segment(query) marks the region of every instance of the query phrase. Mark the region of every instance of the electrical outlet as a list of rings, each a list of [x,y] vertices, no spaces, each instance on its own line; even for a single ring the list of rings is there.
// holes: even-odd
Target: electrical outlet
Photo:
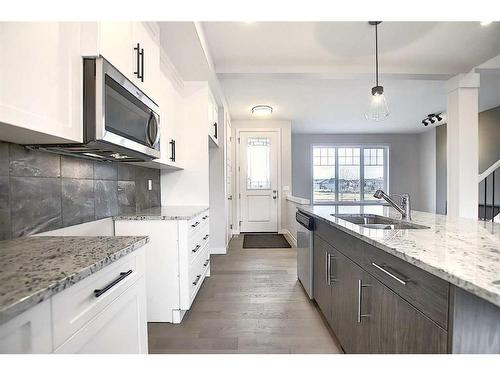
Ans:
[[[149,191],[153,190],[153,181],[150,179],[148,179],[148,189]]]

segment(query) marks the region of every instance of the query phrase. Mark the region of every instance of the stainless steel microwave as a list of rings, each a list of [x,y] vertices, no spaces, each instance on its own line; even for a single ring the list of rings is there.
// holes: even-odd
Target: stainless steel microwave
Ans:
[[[40,145],[33,146],[48,151],[82,157],[103,160],[129,162],[149,161],[160,157],[160,118],[158,105],[137,87],[111,64],[103,58],[84,58],[83,63],[83,100],[83,143],[79,144]]]

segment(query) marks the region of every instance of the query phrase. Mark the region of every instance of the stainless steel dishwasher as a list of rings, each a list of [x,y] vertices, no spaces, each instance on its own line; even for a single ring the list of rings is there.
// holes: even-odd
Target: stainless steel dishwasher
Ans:
[[[297,231],[297,274],[299,279],[310,299],[313,299],[313,242],[314,218],[302,212],[298,211],[296,213],[296,220],[300,225]]]

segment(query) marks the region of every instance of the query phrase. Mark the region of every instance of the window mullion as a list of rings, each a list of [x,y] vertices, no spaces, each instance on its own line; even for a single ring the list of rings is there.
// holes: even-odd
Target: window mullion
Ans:
[[[338,170],[339,164],[338,147],[335,147],[335,202],[337,202],[339,201],[338,197],[339,191],[339,185]]]
[[[360,200],[363,202],[365,200],[364,195],[364,147],[360,147],[360,154],[359,158],[360,158],[359,162],[360,166]]]

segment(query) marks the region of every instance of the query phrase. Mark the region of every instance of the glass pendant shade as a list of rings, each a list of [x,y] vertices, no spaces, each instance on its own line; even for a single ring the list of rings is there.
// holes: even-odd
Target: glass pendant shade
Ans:
[[[375,93],[371,95],[370,100],[368,111],[365,114],[365,119],[373,121],[379,121],[389,116],[389,109],[387,103],[386,98],[383,92],[381,93]]]

